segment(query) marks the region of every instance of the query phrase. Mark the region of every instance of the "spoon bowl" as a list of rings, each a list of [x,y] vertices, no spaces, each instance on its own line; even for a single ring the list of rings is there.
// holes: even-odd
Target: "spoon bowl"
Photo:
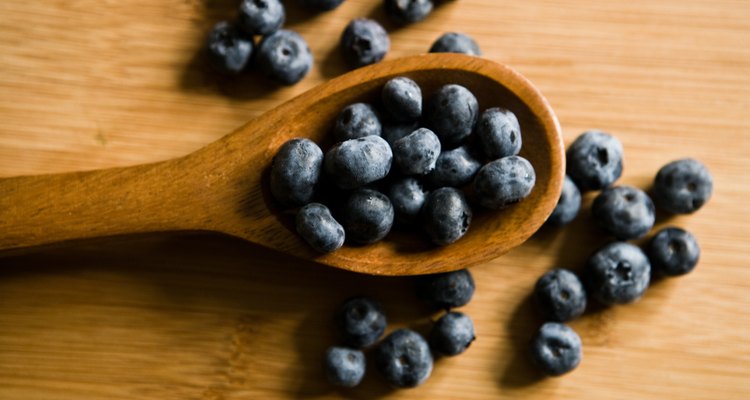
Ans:
[[[124,168],[50,175],[8,178],[0,180],[0,250],[9,250],[89,238],[151,232],[194,231],[212,231],[232,235],[269,248],[326,265],[363,273],[383,275],[415,275],[460,269],[496,258],[524,242],[542,225],[558,201],[565,171],[563,145],[559,124],[549,104],[529,81],[508,67],[482,58],[448,53],[406,57],[361,68],[331,80],[259,116],[233,132],[193,153],[173,160]],[[500,211],[478,210],[466,235],[450,246],[436,247],[419,234],[393,231],[382,241],[366,246],[347,245],[332,253],[320,254],[311,249],[295,232],[293,212],[279,207],[270,196],[268,174],[272,159],[281,145],[291,138],[306,137],[319,144],[323,150],[333,144],[330,132],[334,121],[341,109],[354,102],[377,102],[384,83],[396,76],[405,76],[417,81],[426,97],[444,84],[455,83],[467,87],[478,98],[479,110],[500,106],[513,111],[519,120],[523,141],[521,155],[530,161],[536,172],[536,186],[526,200]]]

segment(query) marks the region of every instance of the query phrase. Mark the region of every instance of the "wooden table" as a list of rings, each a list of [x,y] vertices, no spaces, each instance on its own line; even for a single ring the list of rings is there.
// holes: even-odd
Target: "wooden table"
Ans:
[[[438,360],[431,378],[418,389],[392,392],[374,372],[355,390],[336,390],[325,384],[319,367],[323,350],[334,341],[330,320],[334,308],[349,295],[366,294],[382,300],[392,328],[404,326],[426,329],[432,315],[415,301],[411,278],[370,277],[329,269],[287,257],[232,239],[204,234],[129,238],[0,259],[0,399],[157,399],[386,398],[430,399],[533,398],[620,399],[747,399],[750,394],[750,286],[747,203],[750,198],[750,2],[739,0],[585,1],[535,1],[463,0],[443,3],[425,22],[402,28],[386,23],[393,43],[388,59],[423,52],[445,30],[465,31],[477,38],[487,58],[510,64],[537,84],[556,110],[568,143],[585,129],[596,128],[615,133],[625,145],[625,173],[620,182],[647,188],[661,164],[687,155],[706,162],[716,180],[713,200],[693,216],[659,220],[659,226],[674,224],[694,232],[704,250],[699,267],[687,277],[657,281],[642,300],[632,305],[594,310],[571,324],[583,338],[585,359],[576,371],[560,379],[539,379],[524,356],[524,346],[539,322],[527,298],[537,277],[556,265],[579,270],[588,255],[608,239],[594,226],[587,208],[568,229],[543,231],[506,256],[472,269],[478,287],[473,301],[462,310],[473,317],[479,338],[463,356]],[[349,0],[333,12],[314,16],[288,1],[288,26],[306,37],[316,58],[312,73],[298,85],[278,89],[254,73],[236,80],[219,79],[203,71],[198,53],[207,30],[218,20],[233,16],[238,1],[2,1],[0,10],[0,176],[39,174],[146,163],[183,155],[213,141],[254,116],[346,70],[335,45],[348,20],[365,15],[385,22],[379,0]]]

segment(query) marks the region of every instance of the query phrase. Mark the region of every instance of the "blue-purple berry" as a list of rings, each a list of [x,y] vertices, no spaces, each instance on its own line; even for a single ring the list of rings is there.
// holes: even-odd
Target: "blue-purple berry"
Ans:
[[[407,175],[425,175],[432,171],[435,167],[436,162],[441,150],[441,145],[437,136],[430,130],[426,128],[420,128],[410,134],[394,142],[392,148],[393,158],[393,162],[401,173]]]
[[[395,214],[394,209],[392,204],[387,196],[375,190],[364,188],[353,191],[342,207],[341,216],[341,222],[344,227],[347,239],[358,244],[368,244],[376,242],[384,238],[390,231],[394,222]]]
[[[582,359],[582,343],[578,334],[569,327],[561,323],[555,322],[547,322],[541,326],[531,342],[530,351],[531,360],[540,372],[548,376],[559,376],[572,371],[579,365]]]
[[[610,134],[599,131],[587,131],[580,135],[569,147],[566,154],[567,173],[573,180],[582,192],[602,189],[610,186],[621,176],[623,168],[623,147],[620,141]]]
[[[359,18],[351,21],[347,26],[343,32],[340,41],[340,45],[346,61],[353,67],[359,67],[379,62],[384,58],[390,47],[390,40],[388,35],[384,28],[377,22],[373,20],[365,18]]]
[[[417,281],[416,289],[417,297],[427,304],[438,308],[447,309],[459,307],[463,306],[469,303],[473,296],[475,291],[475,284],[472,275],[468,269],[464,269],[454,271],[420,276]]]
[[[671,213],[680,214],[686,214],[694,212],[700,208],[710,199],[713,188],[713,178],[706,166],[694,159],[687,158],[670,162],[662,167],[658,172],[655,178],[653,187],[654,201],[658,207]]]
[[[325,154],[324,163],[324,169],[327,175],[342,189],[354,189],[383,178],[387,175],[391,168],[393,156],[391,148],[385,140],[378,136],[367,136],[361,138],[347,140],[339,143],[333,147]]]
[[[477,42],[467,34],[458,32],[449,32],[440,36],[431,46],[429,50],[430,53],[461,53],[476,56],[481,56],[482,54]]]
[[[403,225],[413,225],[418,222],[420,213],[426,199],[427,194],[422,185],[418,180],[412,177],[404,177],[390,184],[387,191],[387,194],[394,208],[395,214],[395,221]]]
[[[319,181],[323,162],[323,154],[320,148],[311,140],[304,138],[295,138],[284,143],[279,149],[272,162],[270,176],[270,188],[274,199],[284,206],[300,206],[311,202],[315,193],[315,189]]]
[[[421,216],[425,231],[433,243],[441,246],[453,243],[465,235],[470,226],[473,214],[471,208],[462,192],[456,188],[448,187],[444,187],[431,191],[428,195],[422,208]]]
[[[700,257],[700,248],[696,239],[691,233],[683,229],[675,227],[668,227],[659,231],[648,243],[646,252],[654,272],[666,276],[678,276],[686,274],[692,271],[696,266]]]
[[[285,18],[285,10],[283,5],[280,0],[242,0],[239,11],[239,26],[246,32],[251,35],[269,35],[280,29],[284,22]]]
[[[334,317],[334,324],[338,331],[341,340],[348,346],[355,348],[362,348],[370,346],[377,342],[384,332],[387,324],[386,315],[380,303],[371,298],[363,296],[349,298],[344,303],[340,305]]]
[[[564,322],[572,320],[582,315],[585,311],[587,302],[586,297],[586,293],[583,284],[576,274],[569,270],[560,268],[549,271],[541,276],[536,283],[534,289],[534,299],[537,308],[546,321]]]
[[[394,120],[406,122],[418,120],[422,113],[422,94],[419,85],[414,81],[406,77],[397,77],[388,81],[384,86],[381,93],[382,102],[385,109]]]
[[[344,229],[332,215],[329,209],[325,205],[318,203],[309,203],[302,207],[298,212],[295,219],[296,230],[305,241],[315,250],[322,253],[326,253],[334,251],[341,247],[345,240],[345,233]]]
[[[454,149],[442,151],[438,157],[436,163],[434,170],[428,174],[427,179],[429,183],[435,187],[449,186],[459,188],[471,182],[482,165],[478,156],[465,145]]]
[[[312,54],[305,40],[297,32],[281,29],[263,38],[259,46],[256,61],[258,68],[265,74],[280,83],[286,85],[291,85],[299,81],[306,76],[312,66],[313,60]]]
[[[453,311],[445,314],[435,322],[431,330],[429,338],[429,343],[432,350],[441,355],[448,356],[454,356],[464,352],[476,338],[473,322],[469,316],[463,313]]]
[[[651,272],[651,267],[648,258],[640,248],[627,242],[613,242],[598,250],[588,259],[584,273],[584,281],[586,285],[587,292],[604,305],[610,305],[630,303],[640,298],[645,292],[649,285]]]
[[[381,136],[382,128],[379,118],[375,110],[370,104],[364,103],[355,103],[345,107],[339,114],[334,125],[334,136],[339,141],[359,138],[372,135]]]
[[[443,148],[448,149],[457,147],[468,138],[473,131],[478,119],[478,102],[475,96],[465,87],[455,84],[449,84],[443,86],[427,100],[424,112],[424,124],[439,136]]]
[[[396,22],[403,24],[411,24],[423,20],[432,12],[434,5],[432,0],[384,0],[385,8],[387,15]]]
[[[221,73],[229,75],[236,75],[244,71],[248,66],[254,51],[255,46],[252,37],[246,35],[234,26],[227,22],[223,21],[216,24],[208,35],[206,47],[206,55],[207,61],[211,68]]]
[[[527,197],[531,192],[535,184],[536,178],[534,169],[530,162],[519,156],[509,156],[485,164],[479,171],[474,180],[474,193],[480,205],[489,209],[500,209],[516,203]]]
[[[581,203],[581,193],[570,177],[566,175],[564,179],[561,193],[556,206],[546,222],[548,224],[556,226],[563,226],[573,221],[580,211]]]
[[[610,234],[621,240],[637,239],[646,235],[654,225],[655,219],[655,210],[653,202],[645,192],[635,187],[623,185],[604,189],[596,197],[592,205],[592,214],[599,225]]]
[[[390,334],[380,342],[375,351],[375,366],[391,386],[398,388],[406,388],[415,387],[425,382],[431,374],[433,366],[433,358],[426,340],[418,333],[409,329],[398,329]]]
[[[416,122],[401,122],[389,120],[382,121],[382,136],[391,146],[398,140],[410,134],[419,128],[419,124]]]
[[[327,349],[324,358],[324,369],[327,380],[332,384],[337,386],[349,388],[357,386],[362,380],[366,371],[366,361],[364,353],[361,350],[338,346],[332,346]]]
[[[476,131],[484,152],[489,159],[496,159],[508,156],[517,155],[520,151],[522,144],[522,139],[520,125],[514,113],[509,110],[499,107],[495,107],[486,110],[482,113],[477,124]]]

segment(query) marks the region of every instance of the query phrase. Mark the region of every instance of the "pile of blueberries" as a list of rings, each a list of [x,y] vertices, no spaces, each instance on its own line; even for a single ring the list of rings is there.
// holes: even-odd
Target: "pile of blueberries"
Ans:
[[[370,103],[356,103],[345,107],[336,119],[332,132],[337,143],[325,153],[310,139],[293,138],[281,146],[272,163],[270,175],[270,189],[275,200],[284,207],[301,207],[296,214],[296,230],[310,246],[320,252],[331,252],[341,247],[345,240],[354,244],[369,244],[384,239],[395,223],[406,228],[421,227],[435,245],[447,245],[460,239],[469,229],[474,212],[464,191],[470,189],[472,203],[490,210],[502,209],[523,200],[532,192],[536,178],[534,168],[525,158],[518,156],[522,142],[519,122],[511,111],[496,106],[480,113],[476,97],[463,86],[452,84],[442,86],[423,103],[421,90],[417,83],[407,77],[397,77],[388,81],[381,90],[382,113]]]
[[[323,366],[326,376],[331,384],[344,387],[354,387],[360,383],[366,372],[366,351],[372,350],[375,368],[391,386],[398,388],[410,388],[422,384],[431,375],[435,356],[453,356],[463,353],[475,339],[473,322],[469,316],[453,309],[467,304],[474,294],[475,284],[470,272],[466,269],[452,272],[419,277],[416,289],[417,296],[431,307],[446,310],[432,325],[427,339],[415,330],[404,328],[394,330],[378,343],[386,328],[386,316],[382,307],[377,301],[368,297],[355,297],[344,302],[334,316],[334,322],[341,344],[326,349]]]
[[[667,227],[657,232],[647,243],[644,250],[626,241],[644,237],[651,231],[655,221],[655,206],[670,214],[687,214],[695,212],[709,200],[713,187],[713,178],[706,167],[692,158],[680,159],[664,165],[655,176],[650,196],[644,190],[624,185],[614,185],[623,171],[623,147],[620,141],[610,134],[598,131],[588,131],[579,136],[569,147],[567,153],[567,173],[559,203],[546,223],[560,226],[571,222],[579,212],[582,191],[599,191],[592,204],[592,215],[600,227],[616,239],[590,255],[580,278],[571,270],[560,268],[549,271],[538,280],[534,289],[534,299],[546,322],[541,326],[531,344],[531,358],[540,371],[553,377],[569,372],[578,366],[582,357],[581,339],[571,328],[563,324],[582,315],[587,307],[587,294],[605,306],[630,303],[640,298],[648,287],[653,276],[680,276],[694,270],[700,255],[700,247],[692,234],[678,227]]]
[[[242,0],[235,22],[222,21],[216,24],[208,35],[206,46],[206,60],[215,71],[228,75],[239,75],[254,66],[267,76],[283,85],[292,85],[304,78],[312,67],[313,56],[307,43],[302,36],[292,30],[282,29],[286,16],[284,5],[280,0]],[[377,21],[366,18],[358,18],[351,21],[343,31],[340,41],[341,50],[349,65],[354,68],[378,62],[384,58],[390,47],[388,32]],[[400,24],[410,24],[423,20],[433,11],[432,0],[384,0],[385,11],[393,21]],[[465,34],[450,32],[440,37],[430,48],[430,52],[456,52],[477,55],[481,54],[475,41]],[[306,8],[320,12],[333,10],[345,0],[299,0]]]

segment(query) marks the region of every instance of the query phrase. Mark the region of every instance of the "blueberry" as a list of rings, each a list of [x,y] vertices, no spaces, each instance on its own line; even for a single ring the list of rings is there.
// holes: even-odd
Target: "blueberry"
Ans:
[[[403,24],[415,23],[424,19],[433,11],[433,0],[385,0],[385,9],[388,16],[396,22]]]
[[[385,140],[377,136],[369,136],[361,138],[347,140],[336,145],[325,154],[324,166],[325,171],[341,189],[353,189],[378,180],[386,176],[390,170],[393,156],[391,148]]]
[[[231,75],[238,74],[247,68],[255,47],[252,38],[245,35],[233,26],[227,22],[219,22],[214,27],[208,36],[206,49],[207,55],[207,61],[212,68],[219,72]]]
[[[474,189],[478,202],[483,206],[490,209],[499,209],[518,202],[527,197],[534,187],[536,178],[533,166],[525,159],[519,156],[509,156],[485,164],[479,171],[474,180]]]
[[[365,356],[362,351],[345,347],[333,346],[327,349],[324,360],[324,368],[327,379],[333,385],[350,388],[356,386],[360,383],[364,376],[366,368]]]
[[[522,140],[520,126],[515,114],[506,109],[495,107],[486,110],[482,113],[477,125],[477,134],[482,146],[484,153],[491,159],[495,159],[518,154],[522,145]]]
[[[243,30],[252,35],[268,35],[273,33],[280,29],[285,19],[285,12],[283,4],[278,0],[243,0],[240,6],[239,15],[239,23]]]
[[[598,131],[587,131],[580,135],[569,147],[566,155],[567,173],[573,180],[581,191],[598,190],[611,186],[621,175],[623,167],[623,147],[620,141],[610,134]]]
[[[426,199],[426,194],[422,186],[419,181],[412,177],[405,177],[394,182],[389,186],[387,194],[394,208],[396,221],[405,225],[410,225],[417,222],[420,211]]]
[[[344,30],[341,37],[340,44],[344,56],[348,63],[354,67],[359,67],[379,62],[384,58],[390,47],[390,40],[387,33],[383,27],[374,20],[363,18],[359,18],[351,21]]]
[[[637,239],[647,234],[653,226],[655,221],[655,213],[654,204],[646,193],[639,189],[626,185],[607,188],[600,192],[595,199],[592,206],[592,214],[600,226],[620,240]]]
[[[420,385],[430,376],[433,365],[433,359],[428,345],[424,338],[415,331],[408,329],[398,329],[390,334],[380,343],[375,351],[375,365],[378,370],[392,386],[399,388],[408,388]]]
[[[579,278],[572,272],[566,269],[554,269],[544,274],[536,283],[534,290],[534,297],[537,308],[542,314],[546,320],[560,322],[564,322],[572,320],[582,315],[586,307],[586,293],[583,285]]]
[[[415,81],[405,77],[397,77],[388,81],[384,86],[381,93],[382,100],[384,107],[395,120],[404,122],[415,121],[422,115],[422,98],[421,89]]]
[[[397,140],[402,138],[406,136],[419,128],[419,124],[416,122],[405,122],[387,121],[389,120],[383,122],[382,129],[382,137],[392,146]]]
[[[460,53],[477,56],[481,56],[482,54],[478,45],[474,39],[464,33],[454,32],[448,32],[439,37],[432,45],[428,52],[433,53]]]
[[[682,214],[692,213],[702,207],[711,197],[713,186],[713,177],[705,166],[697,160],[688,158],[674,161],[663,166],[656,175],[653,188],[654,200],[657,206],[671,213]]]
[[[672,227],[667,227],[658,232],[649,242],[647,249],[647,254],[652,267],[654,271],[667,276],[677,276],[686,274],[692,271],[695,267],[700,257],[700,248],[694,236],[690,233],[680,228]]]
[[[311,140],[303,138],[297,138],[287,141],[282,145],[273,159],[270,175],[270,187],[273,197],[284,206],[300,206],[312,201],[316,185],[318,183],[323,162],[323,154],[320,148]]]
[[[470,317],[463,313],[459,312],[448,312],[439,319],[432,328],[429,339],[430,346],[437,353],[447,356],[453,356],[464,352],[476,338],[473,323]]]
[[[382,127],[379,119],[374,109],[371,105],[364,103],[355,103],[344,108],[340,113],[335,122],[334,129],[334,134],[337,140],[342,141],[350,139],[354,139],[372,135],[381,136]]]
[[[565,225],[574,220],[580,210],[581,202],[581,193],[570,177],[566,175],[564,180],[560,197],[556,206],[546,222],[549,224],[559,226]]]
[[[287,30],[279,30],[268,36],[264,37],[259,46],[256,63],[261,71],[265,74],[283,84],[290,85],[300,81],[309,71],[312,65],[313,59],[312,54],[306,42],[300,35],[295,32]]]
[[[325,205],[318,203],[309,203],[301,208],[296,215],[296,230],[309,245],[319,252],[324,253],[335,251],[343,245],[345,238],[345,233],[343,227],[334,219],[329,210]]]
[[[605,305],[624,304],[632,302],[640,298],[648,288],[651,269],[649,261],[641,249],[634,245],[624,242],[613,242],[597,251],[588,259],[584,275],[587,290],[592,296]]]
[[[454,84],[450,84],[441,87],[434,95],[429,98],[425,106],[424,117],[426,126],[436,133],[440,139],[442,146],[447,149],[457,147],[471,134],[476,124],[478,116],[478,103],[476,98],[469,90],[462,86]]]
[[[438,157],[436,163],[435,168],[427,177],[428,182],[436,187],[448,186],[455,187],[461,187],[471,182],[482,165],[477,156],[466,146],[462,146],[454,149],[442,151]]]
[[[404,137],[394,142],[392,147],[393,157],[393,162],[398,168],[400,172],[406,175],[424,175],[432,171],[435,167],[436,162],[441,150],[440,142],[437,136],[430,130],[426,128],[419,128],[419,129]]]
[[[387,322],[384,311],[380,303],[371,298],[362,296],[349,299],[342,304],[338,309],[334,317],[334,323],[337,328],[342,341],[348,346],[356,348],[362,348],[367,347],[373,344],[378,340],[385,330]]]
[[[440,308],[448,309],[462,306],[467,304],[473,296],[475,289],[475,284],[471,273],[466,269],[456,271],[420,276],[417,282],[417,296],[423,301],[432,306]]]
[[[392,227],[394,219],[394,209],[388,197],[376,190],[361,188],[353,192],[347,200],[343,207],[342,214],[342,221],[346,234],[347,239],[351,239],[352,243],[365,244],[373,243],[382,239],[389,233]]]
[[[542,325],[532,341],[530,349],[531,360],[538,369],[547,376],[559,376],[569,372],[576,368],[580,364],[582,357],[582,345],[581,340],[577,333],[567,326],[563,324],[555,322],[548,322]]]
[[[466,199],[461,191],[455,188],[449,187],[443,187],[429,193],[423,206],[422,213],[422,218],[425,230],[434,244],[441,245],[446,245],[455,242],[465,235],[469,228],[472,218],[472,211]]]
[[[327,11],[332,10],[336,8],[344,2],[344,0],[301,0],[302,5],[311,9],[319,11]]]

